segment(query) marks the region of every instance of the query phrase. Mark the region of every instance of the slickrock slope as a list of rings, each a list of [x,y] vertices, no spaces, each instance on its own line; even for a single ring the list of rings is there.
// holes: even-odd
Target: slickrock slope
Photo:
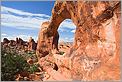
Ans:
[[[49,22],[44,22],[41,27],[42,27],[40,31],[39,36],[37,48],[37,56],[41,58],[39,63],[45,68],[46,64],[42,64],[41,60],[48,61],[53,61],[58,66],[58,70],[57,71],[59,72],[68,79],[79,80],[88,80],[86,81],[93,80],[120,80],[120,17],[121,19],[120,14],[121,14],[120,9],[120,4],[122,4],[118,1],[68,1],[56,1],[56,2],[52,10],[52,14],[51,18]],[[61,22],[62,22],[66,19],[71,19],[76,26],[75,39],[73,46],[67,53],[67,54],[61,56],[58,54],[53,53],[53,55],[48,57],[47,55],[50,55],[51,51],[56,50],[54,49],[59,47],[57,47],[58,37],[59,39],[57,30]],[[50,70],[51,69],[50,65],[49,64],[48,68],[50,67]],[[51,76],[55,79],[56,77]],[[55,41],[56,43],[53,42]],[[52,46],[54,45],[55,47]],[[70,76],[72,77],[67,77]]]

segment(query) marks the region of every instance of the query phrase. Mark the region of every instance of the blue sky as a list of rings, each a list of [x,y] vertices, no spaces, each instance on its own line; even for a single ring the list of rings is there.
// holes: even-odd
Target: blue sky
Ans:
[[[28,37],[32,37],[36,40],[38,39],[38,35],[39,29],[42,27],[40,27],[42,23],[42,22],[47,21],[49,20],[51,15],[51,11],[55,2],[53,1],[18,1],[20,2],[16,1],[11,1],[13,2],[7,1],[2,1],[1,6],[2,4],[1,9],[1,35],[2,39],[1,40],[6,37],[6,38],[11,39],[15,39],[17,37],[23,38],[22,39],[27,41],[30,38]],[[58,30],[60,37],[60,41],[73,41],[74,34],[75,30],[75,26],[72,22],[71,20],[67,19],[63,22],[62,22]]]

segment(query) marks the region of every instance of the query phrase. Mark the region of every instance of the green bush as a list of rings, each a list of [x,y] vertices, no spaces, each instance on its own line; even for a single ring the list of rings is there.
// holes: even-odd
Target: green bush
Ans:
[[[18,50],[14,48],[8,47],[5,48],[1,47],[1,80],[4,81],[14,81],[16,79],[15,75],[21,72],[25,71],[31,74],[35,72],[41,71],[38,69],[39,65],[38,64],[34,64],[30,65],[27,63],[27,59],[31,58],[31,60],[32,58],[34,62],[35,62],[39,61],[37,59],[37,55],[36,57],[35,51],[31,51],[25,52],[21,50]]]
[[[66,52],[60,52],[60,55],[62,55]]]
[[[13,52],[10,48],[10,50],[3,49],[2,47],[1,52],[1,80],[4,81],[14,81],[15,79],[15,75],[20,72],[23,71],[27,71],[29,69],[29,65],[26,61],[22,56],[17,54],[13,49]]]
[[[28,70],[31,74],[35,72],[39,72],[40,70],[37,68],[39,67],[38,64],[32,64]]]

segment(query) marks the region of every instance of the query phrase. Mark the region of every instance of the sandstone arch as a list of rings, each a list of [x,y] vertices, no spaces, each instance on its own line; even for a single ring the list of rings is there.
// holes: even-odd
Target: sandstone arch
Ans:
[[[120,26],[120,2],[118,1],[111,1],[113,2],[105,1],[56,1],[56,2],[52,11],[52,15],[50,20],[45,28],[43,26],[46,22],[43,23],[42,26],[39,36],[37,48],[37,54],[40,55],[41,53],[41,57],[49,54],[49,52],[53,49],[52,45],[58,46],[56,44],[52,44],[55,36],[58,35],[57,30],[61,22],[66,19],[71,19],[76,26],[75,40],[74,44],[75,44],[71,50],[70,57],[71,61],[70,66],[67,66],[71,72],[72,79],[79,80],[119,80],[120,78],[120,30],[119,32]],[[111,66],[113,66],[113,64],[115,68],[112,69]],[[41,46],[43,43],[43,47]]]
[[[59,35],[57,30],[61,22],[65,20],[66,19],[72,18],[71,17],[67,9],[65,4],[62,2],[58,3],[57,1],[56,4],[52,11],[52,15],[53,15],[50,21],[46,22],[43,23],[41,27],[43,28],[41,29],[44,29],[39,32],[43,34],[39,34],[39,38],[38,40],[44,40],[40,41],[38,41],[37,50],[37,54],[39,54],[40,55],[40,52],[44,54],[41,54],[42,55],[46,54],[45,55],[49,54],[49,51],[50,53],[51,49],[55,49],[55,47],[57,51],[58,49],[58,42],[57,44],[59,37]],[[44,44],[49,46],[46,46],[46,50],[45,51],[40,48],[40,44],[42,44],[43,42],[44,41],[45,42],[45,43]],[[50,39],[49,42],[46,42],[47,41],[47,38]],[[60,6],[64,7],[61,9],[60,8],[59,10]],[[43,26],[43,25],[47,25],[48,26]],[[41,37],[43,38],[41,39],[40,39]],[[41,36],[45,36],[43,37]],[[46,51],[47,53],[45,53]]]

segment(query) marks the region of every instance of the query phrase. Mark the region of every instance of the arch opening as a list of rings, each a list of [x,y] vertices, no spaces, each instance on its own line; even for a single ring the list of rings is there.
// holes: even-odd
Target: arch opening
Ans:
[[[59,51],[61,55],[62,55],[70,50],[70,49],[73,45],[74,44],[74,40],[75,34],[76,26],[71,19],[64,19],[66,20],[62,21],[58,28],[59,37],[58,46]]]

